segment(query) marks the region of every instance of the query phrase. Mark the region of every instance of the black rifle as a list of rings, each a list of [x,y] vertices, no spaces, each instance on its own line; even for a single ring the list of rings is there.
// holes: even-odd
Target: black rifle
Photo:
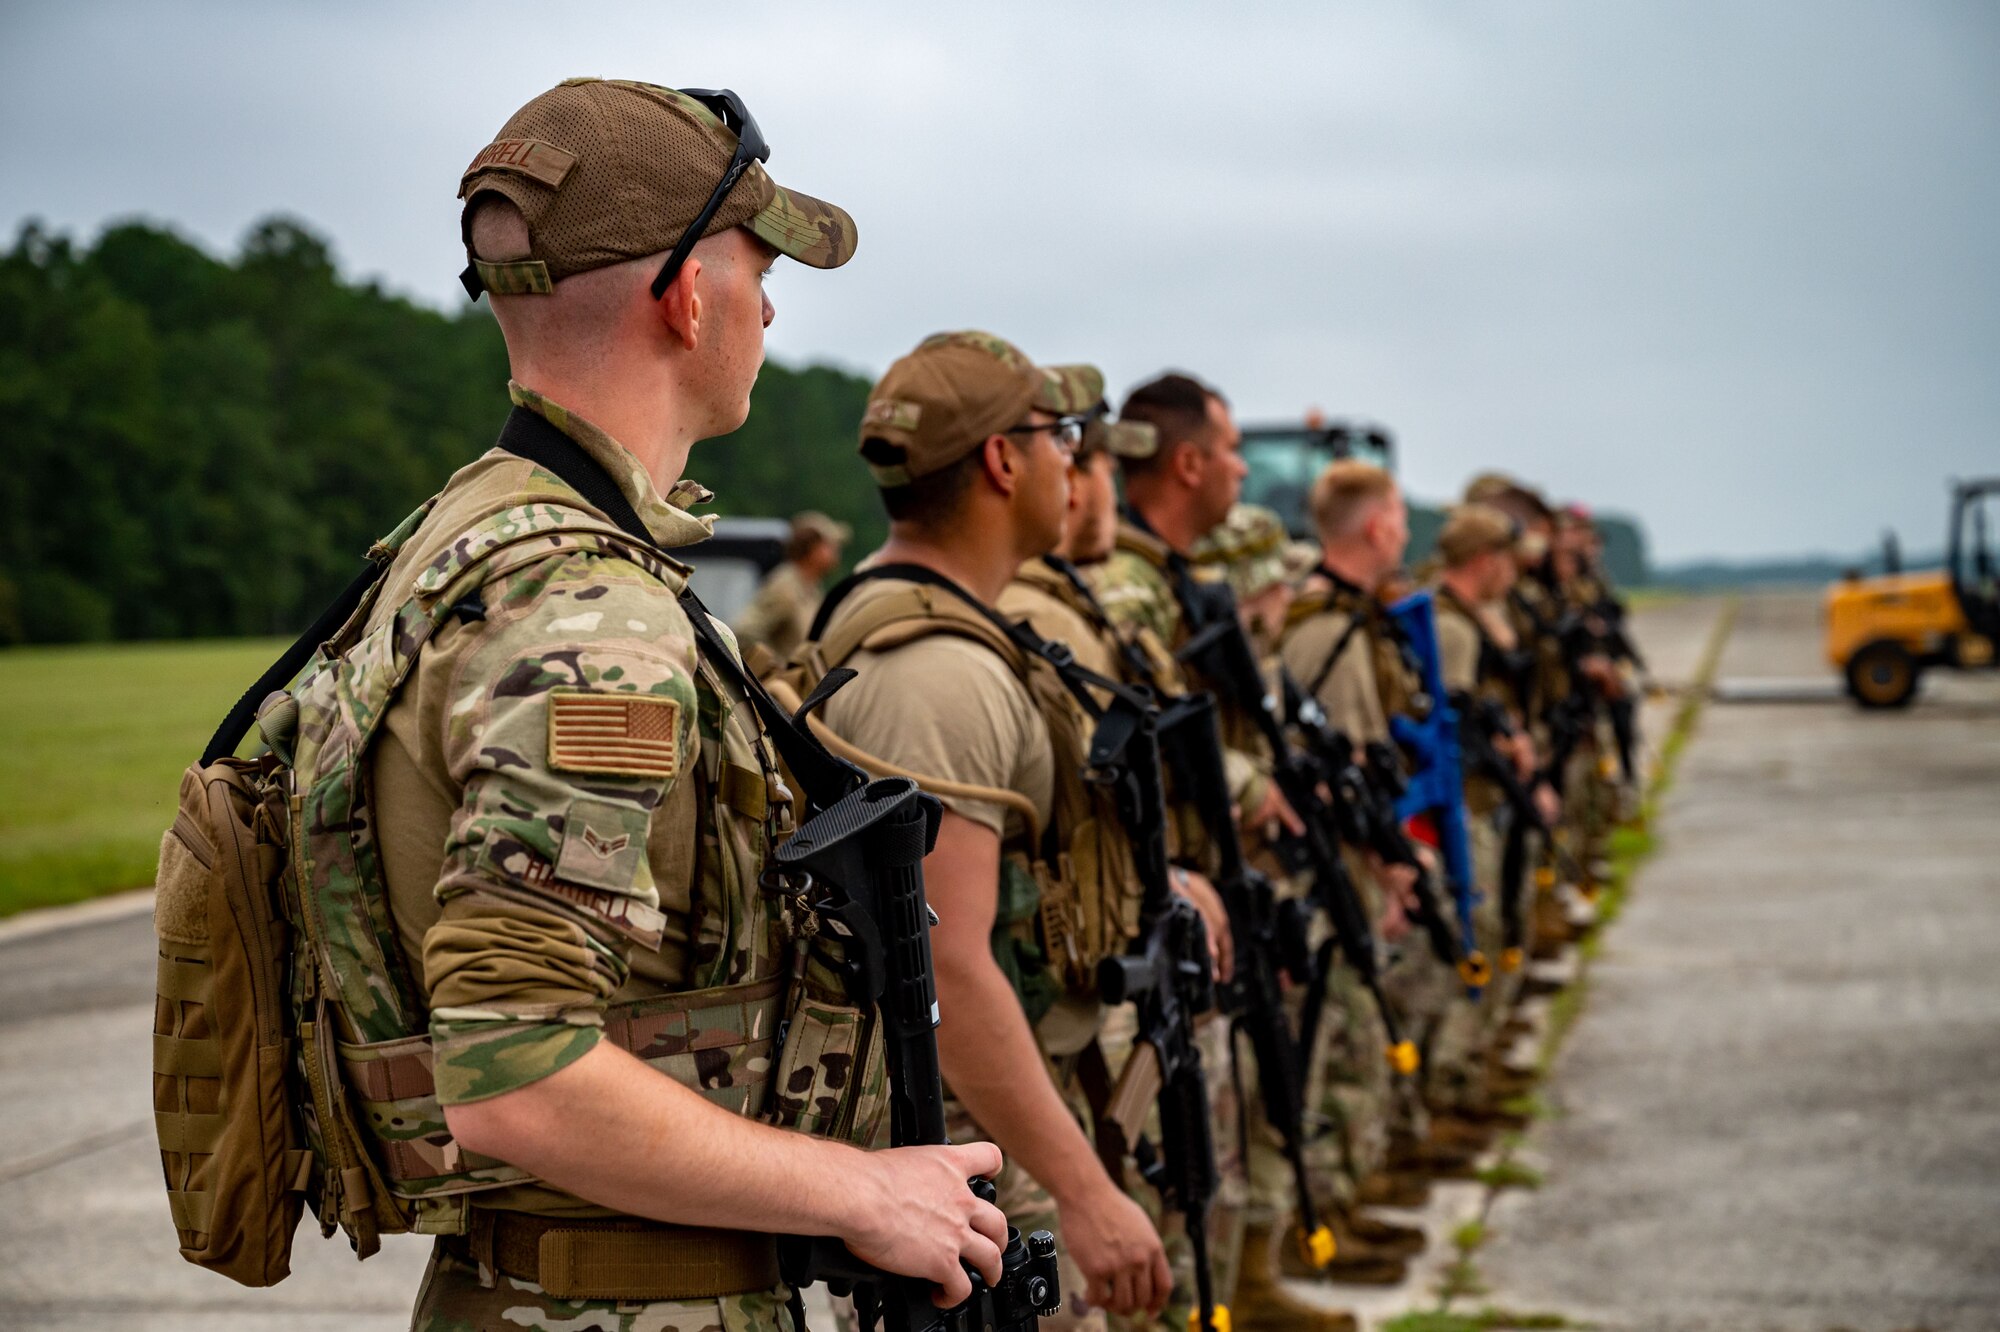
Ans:
[[[1193,633],[1176,655],[1228,694],[1231,703],[1252,717],[1272,754],[1274,780],[1303,825],[1303,832],[1280,831],[1274,847],[1289,872],[1306,874],[1313,886],[1313,900],[1328,916],[1334,936],[1315,959],[1300,1038],[1301,1049],[1310,1058],[1324,1006],[1334,944],[1369,992],[1383,1023],[1391,1066],[1401,1073],[1415,1072],[1416,1047],[1403,1038],[1395,1011],[1384,990],[1374,934],[1362,899],[1347,870],[1334,839],[1340,820],[1321,793],[1321,776],[1313,759],[1289,742],[1277,712],[1278,702],[1268,692],[1227,583],[1200,583],[1188,578],[1182,590],[1182,607]]]
[[[936,838],[941,807],[906,778],[871,781],[809,819],[775,854],[764,879],[767,890],[796,899],[843,943],[845,980],[851,1000],[865,1009],[874,1005],[887,1038],[886,1059],[890,1083],[892,1147],[947,1143],[935,1027],[938,1017],[928,934],[933,920],[924,895],[921,864]],[[879,1319],[890,1332],[1030,1332],[1061,1306],[1055,1242],[1047,1230],[1023,1237],[1010,1225],[1000,1284],[990,1287],[973,1271],[971,1298],[947,1311],[933,1305],[931,1282],[889,1274],[862,1261],[832,1237],[780,1237],[780,1263],[786,1280],[796,1287],[822,1280],[837,1294],[852,1292],[861,1325],[873,1329]],[[972,1190],[991,1203],[996,1195],[990,1181],[974,1180]]]
[[[1539,834],[1550,856],[1574,876],[1578,869],[1556,838],[1554,829],[1544,821],[1534,799],[1532,787],[1521,779],[1512,759],[1500,751],[1499,740],[1513,737],[1518,731],[1498,700],[1462,696],[1456,700],[1461,715],[1461,746],[1469,771],[1488,778],[1499,787],[1511,813],[1501,862],[1501,912],[1503,931],[1503,963],[1509,972],[1519,968],[1527,933],[1524,906],[1528,835]]]
[[[942,807],[907,780],[875,781],[822,746],[805,725],[808,714],[855,675],[851,670],[830,671],[794,714],[787,714],[743,665],[691,588],[680,595],[703,659],[740,689],[806,796],[810,817],[772,857],[762,887],[795,898],[843,939],[844,980],[853,1001],[887,1029],[893,1145],[944,1145],[943,1090],[934,1029],[938,1021],[921,866],[936,837]],[[1000,1285],[990,1288],[973,1272],[971,1298],[949,1311],[934,1307],[931,1283],[890,1275],[859,1260],[832,1237],[779,1237],[778,1248],[784,1278],[796,1288],[819,1278],[854,1294],[867,1327],[881,1314],[892,1332],[1029,1332],[1061,1305],[1054,1239],[1044,1230],[1023,1239],[1010,1225]],[[642,547],[655,548],[650,533],[611,475],[577,443],[536,413],[516,407],[510,415],[497,444],[559,476]],[[991,1181],[973,1180],[968,1187],[989,1203],[996,1197]]]
[[[1395,805],[1405,782],[1400,759],[1386,741],[1367,745],[1364,760],[1347,734],[1332,727],[1315,700],[1305,696],[1302,687],[1287,671],[1282,677],[1289,717],[1335,797],[1333,805],[1342,841],[1373,850],[1385,863],[1410,867],[1415,873],[1416,920],[1425,934],[1435,958],[1458,974],[1467,987],[1477,990],[1490,979],[1484,957],[1475,951],[1468,953],[1454,912],[1440,900],[1437,883],[1395,814]]]
[[[1626,605],[1608,591],[1592,610],[1602,628],[1600,642],[1613,661],[1628,661],[1639,673],[1646,674],[1649,668],[1630,638],[1625,625]],[[1637,717],[1637,700],[1628,692],[1619,697],[1608,701],[1607,708],[1613,732],[1623,779],[1628,785],[1636,781]]]
[[[1202,917],[1189,902],[1173,893],[1165,830],[1166,809],[1157,709],[1136,707],[1114,695],[1098,720],[1091,743],[1089,776],[1110,786],[1133,848],[1142,895],[1139,937],[1126,955],[1103,959],[1097,971],[1102,998],[1108,1004],[1134,1003],[1139,1021],[1135,1047],[1097,1118],[1098,1149],[1115,1179],[1128,1151],[1169,1207],[1181,1213],[1193,1255],[1200,1329],[1216,1327],[1216,1305],[1206,1223],[1217,1180],[1206,1072],[1195,1038],[1195,1019],[1215,1006],[1209,938]],[[1147,1104],[1157,1104],[1162,1136],[1158,1151],[1142,1134]]]
[[[1216,867],[1213,881],[1227,909],[1235,955],[1235,974],[1219,995],[1236,1033],[1248,1039],[1255,1057],[1264,1116],[1279,1135],[1295,1181],[1300,1217],[1298,1239],[1301,1253],[1313,1267],[1324,1267],[1333,1257],[1333,1236],[1318,1217],[1305,1157],[1304,1094],[1298,1047],[1285,1012],[1280,970],[1297,982],[1305,977],[1310,961],[1303,956],[1304,920],[1281,911],[1271,881],[1245,862],[1232,811],[1213,696],[1200,693],[1178,697],[1161,720],[1161,745],[1178,794],[1199,813]]]

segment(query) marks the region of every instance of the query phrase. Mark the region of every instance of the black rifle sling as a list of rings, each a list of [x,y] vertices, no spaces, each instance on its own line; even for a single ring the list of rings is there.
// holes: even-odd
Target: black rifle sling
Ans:
[[[200,764],[205,767],[234,752],[250,728],[264,699],[274,692],[286,688],[310,660],[316,650],[347,621],[388,567],[388,561],[371,561],[234,704],[204,749]]]
[[[1102,720],[1106,710],[1090,692],[1094,687],[1141,709],[1152,706],[1152,700],[1141,692],[1078,664],[1068,645],[1043,638],[1024,621],[1011,620],[947,576],[926,566],[910,563],[895,563],[868,567],[850,575],[828,593],[807,636],[816,641],[822,637],[834,611],[864,582],[887,579],[940,588],[955,596],[1001,632],[1025,654],[1046,662],[1092,719]]]
[[[803,719],[787,714],[737,658],[716,630],[712,616],[690,587],[678,597],[688,615],[705,659],[730,679],[752,705],[783,760],[804,787],[811,806],[824,809],[867,780],[861,770],[832,754],[808,730]],[[501,448],[544,467],[604,514],[638,544],[671,560],[675,557],[661,549],[611,475],[575,441],[538,414],[516,407],[509,417],[498,441]]]

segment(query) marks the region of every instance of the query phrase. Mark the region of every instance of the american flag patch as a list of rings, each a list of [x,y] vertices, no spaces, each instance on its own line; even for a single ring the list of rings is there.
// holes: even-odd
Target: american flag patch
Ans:
[[[558,771],[672,779],[679,773],[679,700],[651,695],[629,695],[559,687],[549,695],[549,764]]]

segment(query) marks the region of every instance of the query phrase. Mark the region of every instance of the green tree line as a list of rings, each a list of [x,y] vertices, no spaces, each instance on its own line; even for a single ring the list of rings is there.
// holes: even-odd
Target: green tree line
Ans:
[[[329,242],[298,221],[271,217],[252,228],[234,259],[219,259],[167,229],[138,221],[112,226],[88,247],[29,222],[0,261],[0,423],[8,463],[0,475],[0,644],[295,633],[350,576],[366,546],[490,445],[506,412],[504,346],[484,303],[445,314],[339,273]],[[768,365],[760,375],[752,417],[737,435],[698,447],[690,472],[718,492],[717,511],[781,513],[814,506],[856,524],[864,541],[881,531],[880,511],[864,469],[847,463],[869,382],[833,368]],[[814,457],[842,465],[802,466]]]

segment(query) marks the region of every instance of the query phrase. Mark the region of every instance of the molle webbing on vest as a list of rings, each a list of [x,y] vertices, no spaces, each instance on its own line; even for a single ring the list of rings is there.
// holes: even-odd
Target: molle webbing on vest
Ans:
[[[1121,950],[1137,928],[1137,898],[1131,850],[1108,796],[1084,778],[1090,746],[1089,725],[1104,711],[1090,690],[1101,689],[1144,706],[1146,700],[1125,686],[1078,666],[1066,646],[1041,639],[1027,624],[1010,621],[934,570],[914,565],[883,565],[853,575],[830,592],[815,626],[813,656],[819,669],[837,669],[860,650],[887,651],[933,634],[950,633],[978,642],[995,652],[1020,681],[1049,731],[1054,784],[1050,822],[1040,835],[1017,845],[1017,864],[1037,886],[1038,909],[1017,911],[1023,929],[1039,921],[1039,949],[1067,991],[1094,994],[1097,961]],[[907,585],[872,597],[841,617],[834,614],[863,582],[888,581]],[[1003,911],[1010,891],[1002,882]]]

